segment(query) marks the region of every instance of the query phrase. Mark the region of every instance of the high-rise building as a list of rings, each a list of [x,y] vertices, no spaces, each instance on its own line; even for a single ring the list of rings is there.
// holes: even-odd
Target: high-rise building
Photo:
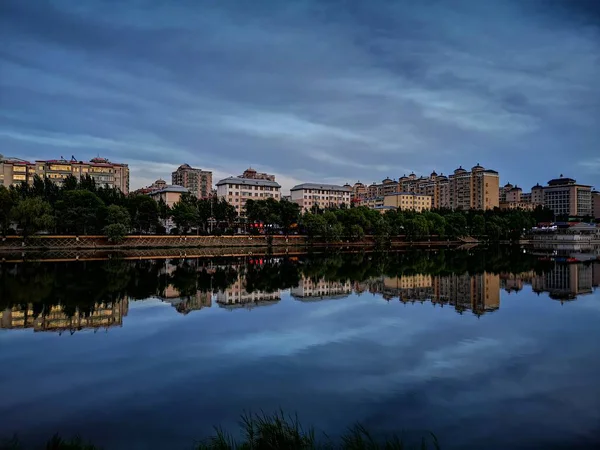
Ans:
[[[548,185],[540,189],[537,184],[532,190],[532,199],[543,197],[543,203],[545,207],[551,209],[556,216],[560,216],[583,217],[592,215],[592,195],[591,186],[587,185],[577,184],[575,179],[565,177],[561,174],[559,178],[549,180]]]
[[[280,201],[281,197],[280,191],[281,187],[277,182],[263,179],[251,179],[239,177],[230,177],[219,181],[216,185],[217,187],[217,195],[220,199],[224,199],[230,204],[234,206],[238,215],[245,216],[245,209],[246,201],[250,199],[255,200],[264,200],[270,198]]]
[[[241,178],[251,179],[262,180],[275,181],[275,175],[264,173],[260,173],[250,167],[246,170],[238,177]]]
[[[349,207],[351,198],[352,189],[348,186],[343,186],[326,184],[312,183],[305,183],[295,186],[290,190],[291,194],[291,201],[297,203],[301,208],[303,212],[309,211],[315,205],[322,209],[329,207],[339,207],[343,205]]]
[[[499,177],[498,172],[483,167],[478,164],[468,171],[459,166],[451,176],[438,175],[434,170],[429,177],[417,177],[413,172],[408,176],[404,176],[399,179],[398,186],[398,192],[413,192],[418,194],[431,196],[433,208],[470,209],[492,209],[499,206]]]
[[[1,158],[0,159],[0,185],[8,186],[24,182],[32,185],[35,175],[43,178],[47,178],[60,185],[70,174],[79,180],[88,175],[94,180],[97,186],[107,186],[120,189],[126,195],[129,191],[129,182],[130,176],[128,164],[114,163],[105,158],[96,157],[87,162],[77,160],[73,157],[69,160],[62,158],[58,160],[39,160],[31,162],[15,158]]]
[[[194,195],[198,198],[207,198],[211,196],[212,188],[212,171],[205,171],[201,169],[193,168],[187,164],[182,164],[176,171],[172,172],[172,184],[185,187]]]
[[[383,206],[386,207],[391,207],[398,210],[405,211],[411,210],[413,211],[420,212],[432,209],[432,197],[429,195],[420,194],[412,192],[397,192],[395,193],[384,195]]]
[[[591,193],[592,201],[592,216],[596,219],[600,219],[600,192],[596,191],[592,191]]]

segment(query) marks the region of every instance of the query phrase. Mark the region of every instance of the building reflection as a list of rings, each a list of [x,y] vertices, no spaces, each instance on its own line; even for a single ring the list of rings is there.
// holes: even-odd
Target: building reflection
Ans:
[[[382,277],[373,281],[370,287],[370,292],[380,294],[387,300],[399,299],[402,303],[409,303],[430,301],[434,304],[452,306],[459,312],[469,310],[478,315],[497,310],[500,305],[500,278],[498,274],[484,273],[474,275],[464,274],[460,275],[456,274],[445,276],[436,276],[419,274],[396,277]]]
[[[164,302],[172,305],[176,310],[178,312],[185,315],[193,311],[198,311],[204,308],[212,307],[212,293],[208,292],[196,291],[195,295],[185,296],[181,296],[178,290],[170,286],[165,292],[165,296],[158,296],[157,298]]]
[[[563,301],[569,301],[574,300],[579,296],[593,293],[594,279],[594,265],[590,264],[556,264],[553,269],[542,274],[534,276],[531,282],[533,291],[538,293],[547,292],[552,299]],[[596,285],[599,283],[596,278]]]
[[[0,328],[10,329],[31,328],[36,332],[46,331],[62,333],[66,331],[72,333],[85,329],[106,329],[117,326],[122,326],[123,318],[128,314],[129,302],[128,298],[113,302],[97,303],[88,312],[76,307],[72,311],[67,307],[60,305],[45,306],[41,312],[34,311],[34,303],[29,303],[26,307],[17,305],[0,312]]]
[[[219,291],[216,295],[216,301],[219,307],[230,309],[244,308],[249,309],[259,306],[266,306],[278,303],[281,299],[281,291],[277,290],[273,292],[254,290],[250,292],[246,289],[246,277],[240,274],[237,278],[227,289]]]
[[[353,285],[350,280],[340,281],[328,281],[324,279],[315,280],[309,277],[302,276],[297,287],[291,288],[290,291],[291,296],[296,299],[302,301],[317,301],[329,299],[338,299],[347,297],[353,292]]]
[[[442,266],[444,275],[420,273],[404,263],[386,267],[390,274],[384,276],[380,267],[369,267],[371,260],[363,260],[349,268],[334,258],[307,264],[297,260],[282,261],[273,258],[222,260],[183,259],[138,265],[119,262],[111,263],[110,268],[128,269],[130,278],[123,276],[119,283],[110,283],[116,272],[101,272],[96,282],[91,276],[86,279],[85,290],[81,289],[78,276],[61,277],[83,267],[74,266],[68,271],[51,270],[34,278],[16,282],[17,269],[5,270],[0,296],[14,300],[0,305],[0,329],[30,328],[35,331],[74,332],[79,330],[109,328],[122,325],[131,299],[157,298],[169,304],[179,313],[184,314],[212,307],[214,300],[220,308],[235,309],[272,305],[282,301],[282,291],[288,292],[293,299],[304,302],[346,298],[354,294],[372,293],[385,299],[404,303],[427,302],[444,307],[450,307],[460,313],[470,311],[478,316],[499,310],[502,290],[510,294],[527,289],[539,294],[544,293],[553,299],[563,302],[591,293],[600,283],[600,263],[575,263],[544,261],[539,264],[522,264],[516,266],[526,270],[517,273],[484,271],[480,273],[451,273],[450,266]],[[94,298],[87,299],[81,292],[95,292]],[[121,299],[95,303],[95,299]],[[509,271],[513,264],[504,264],[503,269]],[[409,274],[395,275],[391,274],[410,270]]]

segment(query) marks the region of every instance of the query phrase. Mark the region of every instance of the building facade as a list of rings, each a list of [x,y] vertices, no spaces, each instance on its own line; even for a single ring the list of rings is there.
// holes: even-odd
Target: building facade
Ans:
[[[217,195],[220,199],[224,199],[229,203],[234,206],[239,216],[245,216],[245,205],[247,200],[264,200],[269,198],[273,198],[277,201],[281,201],[281,187],[277,182],[263,179],[253,179],[238,177],[230,177],[219,181],[216,185],[217,187]]]
[[[301,208],[303,212],[309,211],[314,205],[322,209],[332,207],[350,206],[352,190],[349,186],[343,186],[327,184],[311,183],[305,183],[295,186],[290,190],[291,194],[291,201],[297,203]]]
[[[270,174],[266,173],[262,173],[258,172],[250,167],[246,170],[238,177],[241,178],[260,180],[275,181],[275,175]]]
[[[599,220],[600,218],[600,192],[596,191],[592,191],[591,193],[592,203],[592,215],[594,219]]]
[[[188,193],[190,191],[188,189],[182,186],[174,185],[167,185],[159,189],[151,191],[148,195],[156,201],[158,202],[163,201],[167,206],[171,208],[177,203],[178,203],[184,193]]]
[[[552,210],[555,216],[583,217],[592,215],[592,195],[591,186],[585,185],[577,184],[575,179],[564,177],[562,175],[558,178],[549,181],[547,186],[543,186],[543,202],[544,206]]]
[[[188,164],[182,164],[176,171],[172,172],[172,184],[185,187],[194,195],[198,198],[207,198],[211,196],[212,188],[212,172],[190,167]]]
[[[412,192],[399,192],[385,195],[383,199],[383,207],[392,207],[398,210],[405,211],[411,210],[413,211],[420,212],[432,209],[432,197],[429,195],[425,195]]]
[[[125,194],[129,194],[129,182],[130,176],[128,164],[114,163],[104,158],[96,157],[87,162],[75,160],[74,156],[71,160],[60,159],[56,160],[39,160],[31,162],[14,158],[8,158],[0,157],[0,185],[8,186],[23,183],[33,184],[34,177],[47,178],[60,186],[68,176],[72,175],[79,180],[89,175],[95,182],[97,186],[107,186],[121,190]]]
[[[398,182],[398,192],[411,192],[431,196],[431,208],[468,209],[477,209],[484,210],[499,207],[500,199],[499,176],[498,172],[483,167],[478,164],[469,171],[460,167],[449,176],[439,175],[434,171],[427,177],[418,177],[413,173],[401,177]]]

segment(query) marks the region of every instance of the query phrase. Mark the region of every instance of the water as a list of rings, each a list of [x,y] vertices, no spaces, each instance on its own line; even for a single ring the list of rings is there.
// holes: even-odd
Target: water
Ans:
[[[37,445],[58,431],[63,437],[78,434],[107,449],[192,448],[194,442],[212,433],[214,424],[235,432],[240,414],[245,410],[274,412],[281,408],[334,437],[358,420],[378,436],[405,430],[410,438],[432,430],[446,449],[591,448],[600,443],[600,298],[600,264],[562,264],[541,260],[517,248],[492,251],[448,251],[388,254],[321,254],[287,257],[223,258],[4,263],[0,267],[0,362],[0,437],[17,433],[25,444]]]

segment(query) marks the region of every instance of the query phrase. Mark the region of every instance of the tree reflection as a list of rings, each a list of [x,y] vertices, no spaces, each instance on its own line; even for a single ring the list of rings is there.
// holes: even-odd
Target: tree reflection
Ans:
[[[455,275],[500,274],[537,274],[535,289],[539,291],[565,292],[570,295],[569,287],[554,286],[556,277],[542,276],[555,270],[555,263],[541,260],[515,247],[500,247],[492,250],[443,250],[371,253],[367,252],[345,253],[341,251],[315,252],[300,256],[275,256],[228,258],[192,258],[131,260],[112,258],[102,261],[39,262],[7,263],[0,264],[0,311],[21,310],[34,317],[45,317],[59,306],[62,314],[71,317],[90,317],[99,308],[107,308],[121,301],[138,300],[156,297],[177,303],[177,308],[188,311],[192,304],[200,308],[210,304],[210,295],[225,291],[236,282],[247,293],[275,293],[283,289],[296,288],[305,280],[310,280],[315,287],[320,281],[345,283],[338,286],[366,284],[372,287],[359,287],[358,291],[372,289],[381,277],[392,279],[404,277],[403,284],[410,276],[425,275],[439,277],[445,282]],[[521,289],[508,276],[508,291]],[[562,271],[560,279],[571,276],[569,272]],[[383,283],[380,292],[391,292]],[[418,295],[423,296],[429,295],[421,291]]]

